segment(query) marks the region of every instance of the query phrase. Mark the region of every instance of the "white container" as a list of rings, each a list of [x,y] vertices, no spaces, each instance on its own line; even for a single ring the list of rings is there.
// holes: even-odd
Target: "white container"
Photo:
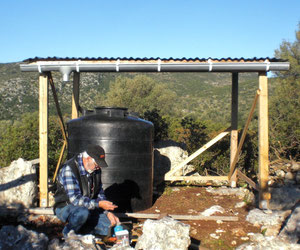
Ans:
[[[120,230],[122,231],[118,231],[115,233],[117,240],[117,244],[121,245],[122,246],[129,246],[129,234],[128,230]]]

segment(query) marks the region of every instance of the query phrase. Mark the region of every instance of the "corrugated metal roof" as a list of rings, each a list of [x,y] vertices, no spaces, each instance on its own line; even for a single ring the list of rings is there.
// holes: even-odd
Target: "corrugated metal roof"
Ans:
[[[256,58],[258,57],[248,58],[233,58],[229,57],[225,58],[201,58],[197,57],[193,58],[175,58],[171,57],[169,58],[149,57],[151,58],[146,57],[142,58],[124,57],[72,57],[48,57],[44,58],[40,57],[35,57],[33,58],[29,58],[22,61],[28,63],[33,63],[39,61],[80,61],[78,60],[85,61],[114,61],[121,60],[119,61],[142,62],[151,62],[160,60],[163,62],[167,62],[169,63],[174,62],[179,63],[179,62],[183,63],[188,62],[186,63],[191,63],[195,62],[195,63],[211,61],[214,62],[262,62],[266,61],[273,62],[286,62],[286,60],[276,58],[264,57]]]

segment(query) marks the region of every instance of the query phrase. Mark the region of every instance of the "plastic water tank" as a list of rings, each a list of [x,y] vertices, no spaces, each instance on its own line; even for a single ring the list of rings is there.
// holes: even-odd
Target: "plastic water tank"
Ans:
[[[100,107],[92,111],[86,112],[82,117],[71,120],[67,123],[68,135],[68,159],[76,154],[82,152],[88,144],[97,144],[104,148],[106,155],[106,160],[108,168],[102,168],[102,183],[107,199],[118,205],[117,211],[124,212],[134,212],[143,210],[152,206],[153,186],[153,148],[154,128],[152,123],[136,117],[128,115],[127,108],[122,108]]]

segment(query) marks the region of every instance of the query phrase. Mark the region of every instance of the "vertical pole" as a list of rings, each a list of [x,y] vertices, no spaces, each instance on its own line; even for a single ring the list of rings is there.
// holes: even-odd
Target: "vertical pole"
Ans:
[[[259,199],[259,207],[263,209],[267,209],[269,205],[270,194],[268,191],[268,186],[269,164],[269,151],[268,128],[268,83],[267,76],[266,72],[259,72],[259,88],[260,92],[259,99],[259,122],[258,126],[259,138],[259,182],[260,186]]]
[[[72,119],[75,119],[79,117],[79,87],[80,77],[80,73],[76,72],[74,72],[73,82],[73,86],[72,103]]]
[[[238,74],[239,73],[236,72],[232,73],[232,92],[231,113],[231,129],[230,148],[230,165],[232,168],[232,163],[236,154],[238,145]],[[237,179],[237,171],[235,170],[230,180],[230,183],[231,187],[236,187]]]
[[[40,166],[39,175],[40,181],[39,179],[40,197],[40,207],[48,207],[48,86],[49,86],[47,74],[40,74],[39,79],[39,150]]]

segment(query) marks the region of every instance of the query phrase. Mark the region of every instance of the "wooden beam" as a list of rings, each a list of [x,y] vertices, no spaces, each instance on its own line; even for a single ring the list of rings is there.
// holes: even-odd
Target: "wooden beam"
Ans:
[[[39,178],[40,200],[40,207],[48,207],[48,90],[49,86],[47,74],[40,74],[39,79],[39,157],[40,161]]]
[[[236,72],[232,74],[232,92],[231,113],[231,128],[230,149],[230,165],[231,167],[234,160],[234,156],[236,155],[238,144],[238,73]],[[236,187],[237,179],[237,171],[234,171],[230,180],[230,186],[232,187]]]
[[[228,181],[228,176],[166,176],[165,179],[167,181],[204,181],[217,180],[219,181],[224,180]]]
[[[59,121],[64,140],[67,141],[67,138],[66,131],[64,123],[62,114],[58,100],[56,89],[54,84],[51,72],[48,73],[49,81],[51,88],[53,96],[55,103],[56,108],[59,119]]]
[[[53,183],[55,182],[58,171],[61,164],[61,163],[63,156],[67,143],[67,142],[65,139],[61,150],[61,151],[58,162],[57,163],[56,169],[53,177]]]
[[[211,220],[215,221],[219,220],[226,221],[238,221],[238,217],[232,216],[213,216],[193,215],[183,215],[167,214],[167,216],[169,216],[176,220],[204,220],[206,221]],[[161,218],[161,214],[154,214],[134,213],[116,213],[116,217],[117,216],[121,218],[128,217],[137,218],[144,219],[142,218],[149,219],[157,219]]]
[[[271,196],[268,192],[268,187],[269,165],[269,150],[268,127],[268,83],[267,76],[266,72],[259,72],[259,87],[260,91],[258,112],[259,114],[259,122],[258,126],[259,138],[259,183],[260,187],[259,202],[259,207],[264,209],[268,208],[269,204],[269,199],[266,199]]]
[[[167,216],[169,216],[177,220],[204,220],[206,221],[211,220],[215,221],[219,220],[226,221],[238,221],[238,217],[234,216],[214,216],[192,215],[183,215],[167,214]],[[22,212],[39,215],[54,215],[53,209],[51,208],[32,208],[28,209],[24,208],[23,209],[9,208],[0,208],[0,211],[17,212]],[[120,218],[128,218],[128,217],[140,219],[158,219],[162,217],[162,214],[156,214],[136,213],[113,213]]]
[[[166,176],[170,176],[177,171],[182,168],[189,162],[191,161],[202,153],[214,144],[220,140],[225,136],[228,134],[230,129],[227,129],[227,130],[221,133],[213,139],[207,143],[194,153],[191,155],[186,159],[178,165],[172,169],[167,173],[166,172]]]
[[[75,119],[79,117],[79,91],[80,77],[80,73],[76,72],[74,72],[73,81],[73,85],[72,102],[72,119]]]
[[[253,188],[258,191],[259,191],[259,187],[258,186],[255,182],[245,175],[239,170],[237,170],[237,174],[239,177],[240,178],[245,181]]]
[[[244,128],[243,131],[240,142],[239,143],[238,148],[233,161],[231,164],[230,168],[230,172],[228,176],[229,180],[230,180],[232,175],[236,168],[236,164],[239,158],[239,155],[241,151],[246,135],[247,130],[254,112],[259,95],[260,91],[258,90],[257,89],[256,95],[253,102],[251,109],[249,114]]]

